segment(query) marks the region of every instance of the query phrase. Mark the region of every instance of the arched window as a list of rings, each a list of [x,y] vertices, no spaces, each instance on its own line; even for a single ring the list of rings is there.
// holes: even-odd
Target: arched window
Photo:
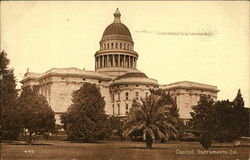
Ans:
[[[120,104],[117,104],[118,115],[120,115]]]
[[[122,43],[120,43],[120,49],[122,49]]]
[[[125,107],[126,113],[127,115],[128,113],[128,104],[126,104],[126,109]]]
[[[124,42],[124,49],[126,49],[126,44]]]
[[[120,101],[120,93],[118,93],[118,101]]]
[[[115,96],[116,95],[112,94],[112,102],[116,101],[115,100]]]
[[[129,50],[129,44],[127,44],[127,50]]]
[[[115,47],[117,50],[118,46],[118,43],[115,43]]]
[[[111,43],[111,49],[113,49],[113,43]]]
[[[104,44],[104,49],[106,49],[106,44]]]
[[[125,96],[126,98],[127,101],[129,98],[129,93],[127,91]]]
[[[109,42],[107,45],[107,49],[109,49]]]
[[[139,92],[136,92],[136,100],[139,100]]]

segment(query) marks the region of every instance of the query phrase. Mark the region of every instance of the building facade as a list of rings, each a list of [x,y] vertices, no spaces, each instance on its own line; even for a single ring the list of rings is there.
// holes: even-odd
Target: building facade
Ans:
[[[137,67],[138,53],[134,49],[134,43],[130,31],[121,21],[121,15],[118,9],[114,12],[114,21],[105,30],[99,43],[100,47],[98,51],[95,54],[95,71],[82,70],[74,67],[68,68],[53,68],[44,73],[39,73],[27,72],[21,82],[22,84],[22,88],[30,86],[39,86],[39,93],[45,96],[56,114],[56,123],[60,124],[60,120],[59,115],[67,110],[68,106],[71,104],[72,92],[79,89],[85,82],[96,84],[100,89],[101,93],[104,97],[106,103],[105,110],[107,114],[117,116],[126,116],[132,104],[133,99],[141,99],[150,94],[150,89],[162,88],[165,91],[169,93],[176,101],[180,113],[180,117],[184,119],[190,119],[190,115],[189,112],[192,111],[191,107],[197,103],[201,95],[211,95],[216,100],[218,91],[216,86],[209,85],[186,81],[163,85],[158,84],[157,80],[147,77],[146,74],[138,70]]]

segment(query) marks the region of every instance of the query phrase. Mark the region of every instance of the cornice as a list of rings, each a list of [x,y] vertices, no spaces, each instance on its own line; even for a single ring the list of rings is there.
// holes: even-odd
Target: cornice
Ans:
[[[170,91],[170,90],[179,89],[190,89],[199,90],[208,91],[219,92],[219,90],[205,87],[203,87],[205,88],[201,87],[189,86],[191,87],[187,86],[178,86],[174,87],[166,88],[164,89],[163,87],[163,90]]]
[[[137,52],[130,50],[116,49],[108,49],[104,50],[100,50],[96,52],[94,56],[97,57],[95,56],[104,55],[116,55],[127,54],[129,57],[129,55],[136,56],[137,60],[138,59],[138,55]]]

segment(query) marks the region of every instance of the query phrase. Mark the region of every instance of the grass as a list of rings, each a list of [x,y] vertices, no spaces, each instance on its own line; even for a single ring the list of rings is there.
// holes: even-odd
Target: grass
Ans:
[[[1,155],[3,160],[29,159],[34,160],[45,160],[49,159],[56,160],[142,160],[163,160],[167,159],[169,160],[173,159],[184,160],[190,159],[191,160],[208,160],[225,159],[240,160],[249,158],[249,151],[250,145],[248,142],[244,143],[237,147],[233,147],[233,145],[229,143],[213,143],[213,146],[207,150],[203,149],[198,142],[185,142],[171,141],[166,144],[160,144],[158,143],[153,145],[153,149],[149,150],[145,148],[145,143],[141,142],[115,141],[105,141],[97,143],[74,143],[67,141],[41,141],[37,141],[35,145],[27,145],[22,142],[1,143]],[[203,151],[204,154],[198,154],[197,151]],[[210,151],[213,153],[204,153]]]

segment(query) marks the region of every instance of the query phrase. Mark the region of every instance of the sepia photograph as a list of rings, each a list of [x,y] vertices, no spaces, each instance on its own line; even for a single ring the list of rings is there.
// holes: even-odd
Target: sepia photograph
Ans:
[[[0,128],[1,148],[1,160],[147,160],[211,160],[250,160],[250,136],[250,1],[244,1],[0,1],[0,89],[1,119]]]

